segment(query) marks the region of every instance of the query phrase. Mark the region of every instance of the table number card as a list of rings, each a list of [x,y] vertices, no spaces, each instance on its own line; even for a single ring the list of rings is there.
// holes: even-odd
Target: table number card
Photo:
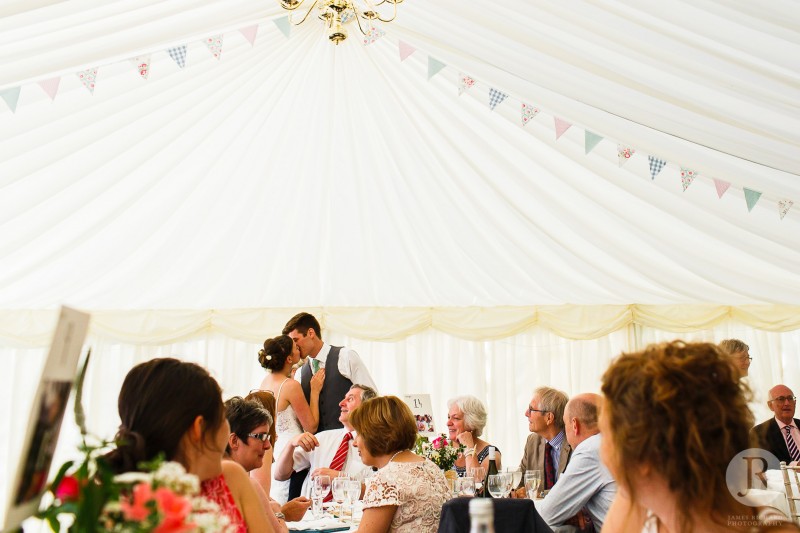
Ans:
[[[411,409],[416,421],[418,431],[420,434],[432,437],[436,436],[432,406],[430,394],[413,394],[411,395],[405,395],[404,399]]]

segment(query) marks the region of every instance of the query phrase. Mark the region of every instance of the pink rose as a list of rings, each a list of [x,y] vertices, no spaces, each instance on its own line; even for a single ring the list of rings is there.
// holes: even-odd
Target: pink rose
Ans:
[[[152,500],[152,489],[148,483],[138,483],[133,490],[132,498],[121,498],[120,505],[126,520],[141,522],[147,519],[151,512],[151,508],[148,508],[147,503]]]
[[[165,487],[161,487],[155,491],[155,498],[159,510],[163,516],[161,523],[154,529],[154,533],[178,533],[192,530],[197,526],[192,523],[186,523],[185,521],[191,511],[191,502],[186,498],[176,494]]]
[[[80,484],[74,476],[64,476],[54,492],[56,497],[63,502],[74,501],[78,499],[80,491]]]

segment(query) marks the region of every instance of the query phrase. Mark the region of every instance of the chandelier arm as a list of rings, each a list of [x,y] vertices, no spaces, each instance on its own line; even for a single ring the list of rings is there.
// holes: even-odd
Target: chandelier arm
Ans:
[[[281,7],[285,10],[290,11],[294,11],[301,7],[305,1],[306,0],[300,0],[300,1],[294,4],[287,2],[281,2]]]
[[[377,19],[383,22],[389,22],[393,21],[396,17],[397,13],[397,4],[396,2],[392,2],[394,7],[393,10],[393,14],[391,18],[385,19],[383,18],[376,12]]]
[[[302,19],[297,23],[292,23],[293,25],[298,26],[304,22],[308,17],[311,12],[317,4],[319,0],[315,0]]]
[[[366,36],[367,32],[362,28],[360,20],[360,17],[357,11],[354,8],[353,12],[359,29],[362,34]]]

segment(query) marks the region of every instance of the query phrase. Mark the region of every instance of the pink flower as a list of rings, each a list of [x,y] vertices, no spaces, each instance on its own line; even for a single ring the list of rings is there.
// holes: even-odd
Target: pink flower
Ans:
[[[55,491],[55,497],[64,502],[75,501],[79,498],[80,486],[79,481],[73,476],[64,476]]]
[[[128,499],[124,498],[120,499],[120,505],[126,520],[130,520],[138,522],[142,522],[146,520],[152,511],[147,505],[153,498],[152,489],[148,483],[139,483],[134,488],[132,502]]]
[[[442,437],[437,437],[433,442],[432,444],[434,449],[441,449],[445,447],[448,443],[445,437],[441,436]]]
[[[186,498],[176,494],[165,487],[161,487],[155,491],[155,498],[159,510],[163,516],[161,523],[154,529],[154,533],[179,533],[185,531],[189,531],[197,527],[192,523],[186,523],[185,521],[191,511],[191,502]]]

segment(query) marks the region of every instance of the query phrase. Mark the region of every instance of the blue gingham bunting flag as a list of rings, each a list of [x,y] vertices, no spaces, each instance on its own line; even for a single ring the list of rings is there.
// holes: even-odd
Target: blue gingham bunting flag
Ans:
[[[655,178],[666,164],[666,161],[657,158],[653,156],[648,156],[651,176],[651,179],[655,180]]]
[[[493,88],[490,88],[489,93],[489,106],[493,111],[495,107],[506,99],[508,95]]]
[[[180,46],[171,48],[167,50],[171,58],[177,63],[180,68],[184,68],[185,66],[187,51],[187,47],[185,44]]]

